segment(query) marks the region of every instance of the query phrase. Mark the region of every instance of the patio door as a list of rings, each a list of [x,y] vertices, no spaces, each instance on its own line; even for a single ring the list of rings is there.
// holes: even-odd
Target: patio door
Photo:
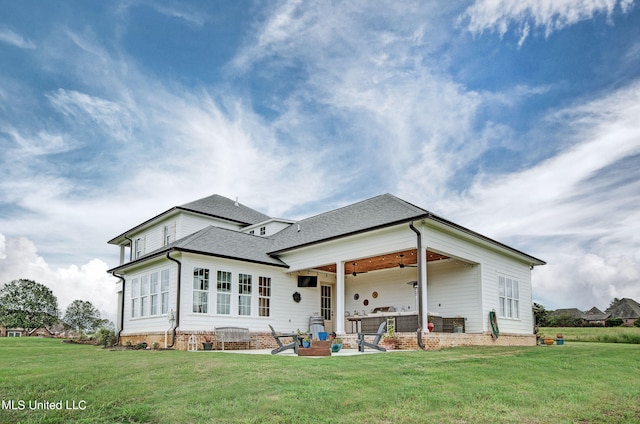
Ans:
[[[324,327],[326,332],[330,332],[334,331],[333,320],[333,304],[332,285],[321,285],[321,298],[320,313],[324,320]]]

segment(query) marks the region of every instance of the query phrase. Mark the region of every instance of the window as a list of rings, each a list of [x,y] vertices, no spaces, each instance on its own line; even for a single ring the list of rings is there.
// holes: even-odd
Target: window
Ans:
[[[254,235],[255,234],[255,230],[250,230],[249,233],[250,235]]]
[[[224,315],[230,315],[231,311],[231,289],[232,285],[231,278],[231,272],[219,271],[217,273],[217,298],[216,313]]]
[[[22,335],[20,331],[8,331],[7,333],[7,337],[21,337]]]
[[[169,292],[169,269],[161,271],[161,281],[160,285],[161,299],[161,314],[168,314]]]
[[[163,228],[163,245],[165,246],[169,244],[173,241],[175,241],[175,223],[171,224],[165,224]]]
[[[260,235],[263,236],[266,234],[266,227],[262,226],[264,227],[260,227]]]
[[[136,238],[135,241],[135,259],[139,258],[143,255],[144,251],[144,240],[141,238]]]
[[[149,290],[150,296],[150,315],[158,315],[158,272],[150,274],[150,286]]]
[[[245,274],[239,274],[238,287],[238,315],[249,316],[251,315],[252,286],[252,276]]]
[[[138,315],[139,290],[139,282],[138,278],[134,278],[131,282],[131,317],[136,318]]]
[[[258,305],[258,312],[259,316],[264,317],[270,316],[270,308],[271,286],[271,278],[267,277],[259,277]]]
[[[143,275],[140,280],[140,316],[144,316],[148,315],[148,296],[149,292],[148,277],[147,275]]]
[[[209,282],[209,270],[202,268],[194,268],[193,285],[193,313],[207,313]]]
[[[519,318],[519,286],[518,281],[509,277],[499,276],[499,307],[500,311],[499,314],[501,317],[517,319]]]

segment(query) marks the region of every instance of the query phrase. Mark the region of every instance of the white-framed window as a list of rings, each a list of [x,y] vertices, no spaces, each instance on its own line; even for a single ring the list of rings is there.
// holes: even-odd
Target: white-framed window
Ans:
[[[518,281],[506,276],[499,276],[499,317],[518,319],[519,317],[519,285]]]
[[[255,230],[250,230],[249,233],[250,235],[254,235],[255,234]]]
[[[175,241],[175,223],[173,224],[165,224],[163,228],[163,245],[165,246],[169,244],[174,241]]]
[[[209,279],[209,269],[201,268],[194,268],[193,279],[193,313],[208,313],[208,301]]]
[[[141,257],[144,253],[144,239],[140,237],[139,237],[134,240],[135,247],[135,259],[137,259]]]
[[[140,279],[140,316],[143,317],[148,315],[148,311],[149,297],[148,299],[149,292],[148,275],[143,275]]]
[[[150,280],[149,291],[150,297],[150,315],[158,315],[158,274],[159,273],[155,272],[150,274]]]
[[[270,310],[271,288],[271,278],[259,276],[258,299],[258,312],[259,316],[264,317],[270,316]]]
[[[19,331],[8,331],[7,333],[7,337],[21,337],[22,335],[23,334]]]
[[[231,300],[232,280],[232,276],[231,272],[221,271],[217,271],[217,294],[216,313],[223,315],[231,315]]]
[[[252,276],[247,274],[239,274],[238,283],[238,314],[244,316],[251,316],[252,283]]]
[[[134,318],[138,316],[139,294],[139,282],[138,278],[134,278],[131,282],[131,317]]]
[[[161,275],[160,279],[161,279],[160,285],[161,299],[161,314],[168,314],[169,298],[169,278],[170,274],[168,269],[161,271]]]
[[[266,234],[266,228],[267,227],[263,226],[261,227],[260,228],[260,235],[263,236]]]

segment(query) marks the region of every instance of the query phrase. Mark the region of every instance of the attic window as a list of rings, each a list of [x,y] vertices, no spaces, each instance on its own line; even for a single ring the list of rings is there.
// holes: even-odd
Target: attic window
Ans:
[[[263,236],[266,234],[266,228],[267,227],[263,226],[261,227],[260,228],[260,235]]]

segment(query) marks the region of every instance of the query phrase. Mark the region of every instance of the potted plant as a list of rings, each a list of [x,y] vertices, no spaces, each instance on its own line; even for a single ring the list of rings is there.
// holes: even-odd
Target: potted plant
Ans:
[[[462,333],[463,331],[463,327],[461,322],[457,320],[454,320],[453,323],[453,332],[456,333]]]
[[[394,350],[398,348],[398,340],[395,335],[395,329],[393,325],[389,325],[391,326],[388,326],[388,333],[383,336],[382,341],[383,346],[388,350]]]
[[[203,343],[203,350],[212,350],[213,346],[213,343],[211,339],[211,336],[207,335],[205,335],[204,338],[205,341]]]
[[[342,339],[340,338],[335,337],[335,335],[334,334],[331,338],[331,351],[334,352],[339,352],[342,347]]]
[[[564,343],[564,338],[563,334],[559,333],[556,336],[556,341],[557,345],[563,345]]]
[[[435,326],[433,322],[433,318],[430,316],[428,316],[428,323],[427,327],[429,332],[433,332]]]
[[[303,342],[303,347],[305,348],[309,348],[311,344],[311,339],[309,335],[308,335],[304,337]]]

